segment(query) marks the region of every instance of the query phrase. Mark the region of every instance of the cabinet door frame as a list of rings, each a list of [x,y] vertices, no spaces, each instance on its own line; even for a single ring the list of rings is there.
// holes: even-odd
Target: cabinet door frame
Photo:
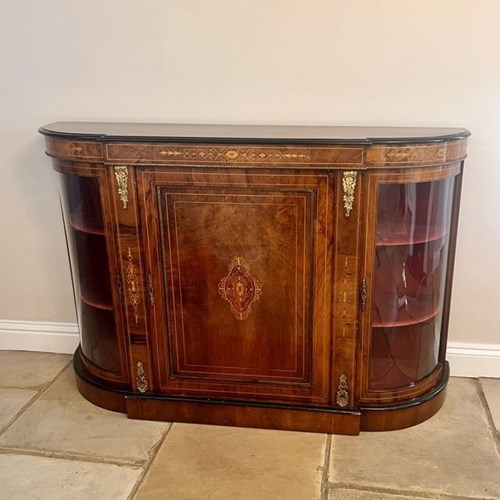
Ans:
[[[446,165],[411,169],[396,168],[379,172],[375,171],[370,171],[365,174],[364,185],[365,198],[364,203],[364,226],[362,232],[364,254],[361,261],[361,275],[366,281],[366,306],[364,311],[360,310],[360,339],[358,379],[359,400],[361,404],[388,404],[402,402],[419,396],[427,392],[437,385],[443,376],[448,325],[452,274],[453,268],[461,177],[461,162],[454,162]],[[435,368],[429,375],[418,381],[413,386],[383,390],[374,390],[369,388],[369,381],[371,338],[372,333],[371,322],[372,302],[374,282],[375,235],[377,220],[377,208],[378,186],[382,184],[398,184],[428,182],[446,179],[452,177],[456,177],[452,191],[452,203],[449,235],[447,263],[445,269],[445,286],[444,291],[438,362]]]
[[[136,167],[136,172],[146,267],[151,277],[155,295],[155,307],[151,308],[150,325],[155,384],[158,393],[171,396],[184,396],[225,399],[307,403],[317,405],[330,405],[332,336],[331,331],[332,283],[333,215],[334,186],[330,174],[323,172],[277,169],[248,170],[239,168],[207,169],[163,165],[159,167]],[[160,228],[158,223],[160,208],[157,194],[160,187],[167,187],[173,191],[191,189],[193,193],[216,187],[229,190],[236,187],[241,190],[247,187],[264,192],[279,191],[285,193],[308,191],[313,194],[313,221],[312,288],[311,292],[312,324],[306,331],[310,337],[310,384],[265,383],[249,381],[237,384],[233,381],[176,378],[172,373],[169,357],[169,347],[165,330],[172,327],[169,320],[167,299],[169,291],[165,281],[160,243]]]

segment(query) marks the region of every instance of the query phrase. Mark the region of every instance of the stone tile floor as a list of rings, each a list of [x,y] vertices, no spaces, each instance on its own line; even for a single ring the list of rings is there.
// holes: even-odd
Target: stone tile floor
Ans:
[[[123,415],[99,409],[82,398],[76,390],[69,356],[55,354],[0,351],[0,500],[30,499],[57,500],[61,499],[108,500],[130,499],[209,500],[244,499],[331,500],[500,499],[500,380],[451,378],[446,405],[435,417],[420,425],[406,430],[382,433],[365,433],[354,437],[210,426],[149,422],[129,420]]]

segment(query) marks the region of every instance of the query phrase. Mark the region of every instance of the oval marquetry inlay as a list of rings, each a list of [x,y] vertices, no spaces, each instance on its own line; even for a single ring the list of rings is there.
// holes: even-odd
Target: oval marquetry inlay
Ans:
[[[246,319],[251,311],[252,303],[259,299],[262,291],[260,283],[250,275],[250,268],[248,263],[240,257],[235,257],[229,266],[229,274],[220,281],[218,287],[220,295],[230,304],[230,309],[232,313],[237,319],[242,320]]]

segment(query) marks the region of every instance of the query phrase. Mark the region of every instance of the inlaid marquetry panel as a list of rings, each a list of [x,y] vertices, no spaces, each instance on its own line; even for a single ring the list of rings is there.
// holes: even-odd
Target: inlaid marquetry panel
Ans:
[[[356,185],[355,194],[352,198],[349,217],[345,217],[345,178],[339,176],[336,180],[338,184],[338,190],[344,193],[343,198],[337,198],[337,213],[343,215],[336,218],[335,241],[335,253],[333,305],[333,332],[335,339],[335,347],[333,351],[334,362],[332,380],[332,404],[341,407],[350,407],[355,406],[356,386],[356,359],[358,324],[358,311],[357,307],[359,290],[359,211],[363,201],[363,177],[354,178]]]
[[[166,286],[172,299],[170,319],[175,328],[170,334],[173,351],[173,373],[178,376],[198,374],[215,378],[238,377],[311,382],[305,364],[311,354],[310,333],[307,326],[311,319],[312,298],[310,294],[312,266],[312,207],[314,193],[306,190],[294,193],[262,192],[251,190],[200,189],[197,193],[172,191],[159,186],[157,193],[161,211],[159,223],[162,230],[160,246],[163,260],[167,263]],[[259,288],[267,292],[252,304],[256,291],[255,279],[249,274],[250,267],[253,275],[258,276]],[[234,260],[234,255],[243,256],[244,266],[232,266],[228,275],[227,265]],[[220,281],[224,281],[224,297],[220,295]]]
[[[161,389],[167,393],[192,392],[201,394],[238,392],[275,399],[281,396],[324,402],[328,399],[330,316],[331,281],[330,277],[331,253],[332,194],[328,176],[259,174],[170,173],[149,168],[138,176],[145,205],[150,198],[155,200],[155,212],[148,212],[146,229],[151,236],[152,276],[162,278],[155,288],[163,290],[163,307],[154,309],[166,313],[156,324],[155,336],[160,364]]]
[[[151,309],[146,281],[147,277],[143,265],[143,244],[140,240],[139,229],[140,213],[139,215],[135,185],[135,170],[125,166],[120,166],[116,168],[108,168],[108,176],[111,196],[113,201],[114,219],[114,227],[116,242],[119,251],[120,267],[117,274],[126,325],[129,354],[129,369],[131,377],[132,390],[141,392],[146,386],[148,391],[154,390],[154,383],[152,373],[148,322]]]

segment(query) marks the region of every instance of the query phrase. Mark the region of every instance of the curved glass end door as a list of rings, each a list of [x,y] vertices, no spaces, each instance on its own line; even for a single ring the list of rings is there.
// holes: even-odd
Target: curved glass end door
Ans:
[[[409,387],[427,376],[437,367],[441,330],[449,235],[454,177],[428,182],[379,184],[376,225],[371,323],[369,390],[388,390]]]
[[[72,267],[73,282],[80,334],[81,348],[84,356],[100,369],[117,374],[121,372],[119,351],[115,323],[115,316],[108,262],[109,258],[104,228],[99,181],[99,177],[89,177],[70,174],[61,174],[61,195],[66,228],[67,239]]]

